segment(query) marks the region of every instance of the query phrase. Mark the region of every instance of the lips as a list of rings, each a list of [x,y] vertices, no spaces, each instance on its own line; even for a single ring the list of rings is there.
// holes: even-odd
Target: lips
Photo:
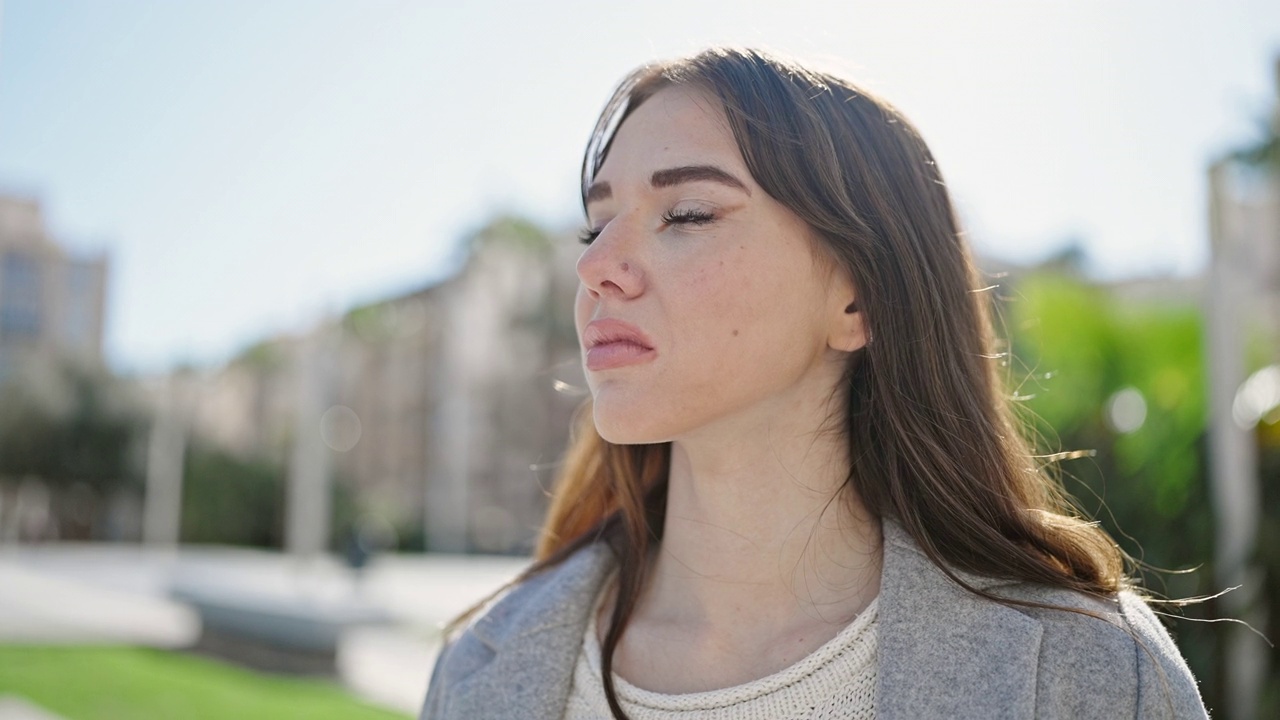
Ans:
[[[628,323],[614,319],[601,319],[590,322],[582,331],[581,341],[585,351],[585,365],[589,371],[599,371],[618,368],[648,362],[657,356],[652,343],[640,329]]]

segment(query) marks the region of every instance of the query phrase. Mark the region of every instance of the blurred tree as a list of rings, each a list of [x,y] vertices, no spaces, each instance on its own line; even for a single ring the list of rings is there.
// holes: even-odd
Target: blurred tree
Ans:
[[[1256,140],[1228,154],[1229,159],[1251,166],[1276,170],[1280,169],[1280,130],[1277,126],[1280,122],[1280,115],[1273,110],[1272,117],[1260,118],[1257,123],[1258,131]]]
[[[65,537],[88,538],[101,508],[99,500],[124,488],[138,489],[142,479],[141,448],[146,436],[146,411],[129,386],[98,365],[63,357],[53,361],[24,365],[0,387],[0,478],[37,478],[48,485],[54,496],[53,510]]]
[[[1015,299],[1005,306],[1013,355],[1009,380],[1042,454],[1080,451],[1080,459],[1062,460],[1053,467],[1086,514],[1100,521],[1126,552],[1142,563],[1138,568],[1145,586],[1157,595],[1175,599],[1209,595],[1223,589],[1213,587],[1213,545],[1215,538],[1207,464],[1207,394],[1203,348],[1203,319],[1194,303],[1119,301],[1109,290],[1063,274],[1037,271],[1017,280]],[[1174,629],[1210,708],[1222,708],[1222,625],[1183,620]],[[1263,538],[1260,546],[1273,599],[1280,579],[1280,542]],[[1188,605],[1180,614],[1189,620],[1222,617],[1213,601]],[[1273,675],[1268,686],[1267,713],[1277,709],[1280,680]],[[1280,441],[1269,461],[1264,453],[1264,471],[1274,477],[1280,467]],[[1268,496],[1269,518],[1278,517],[1280,493],[1272,486]]]
[[[185,457],[182,506],[181,539],[182,543],[213,543],[278,548],[282,546],[285,469],[282,464],[263,458],[243,458],[195,439],[188,447]]]
[[[515,215],[500,215],[489,220],[472,232],[464,239],[464,243],[474,251],[495,244],[520,248],[530,255],[549,257],[553,251],[553,241],[546,231],[531,220]]]
[[[1040,263],[1040,269],[1063,275],[1080,278],[1085,275],[1089,260],[1083,238],[1073,235],[1065,239],[1060,249]]]
[[[248,546],[279,549],[283,547],[285,488],[287,473],[285,464],[267,455],[242,456],[197,438],[188,447],[185,457],[181,530],[181,542]],[[349,481],[339,478],[333,483],[332,520],[335,531],[330,550],[342,551],[342,542],[357,522],[357,499]]]

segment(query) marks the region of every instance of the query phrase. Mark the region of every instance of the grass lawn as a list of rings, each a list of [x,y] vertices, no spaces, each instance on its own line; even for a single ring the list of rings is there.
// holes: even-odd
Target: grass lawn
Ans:
[[[0,695],[15,694],[71,720],[223,720],[271,720],[295,718],[311,720],[400,720],[405,716],[361,703],[333,682],[266,675],[189,654],[134,647],[72,647],[0,645]]]

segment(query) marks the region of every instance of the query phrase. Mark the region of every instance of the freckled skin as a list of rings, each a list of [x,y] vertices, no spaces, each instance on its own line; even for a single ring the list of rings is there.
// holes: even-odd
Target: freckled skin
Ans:
[[[839,273],[828,273],[816,262],[811,231],[796,215],[765,193],[749,174],[718,103],[699,92],[674,86],[660,91],[634,111],[619,129],[596,180],[610,184],[612,196],[589,204],[589,225],[601,232],[578,261],[580,285],[574,313],[579,334],[592,319],[617,318],[638,326],[652,339],[656,353],[651,362],[587,374],[598,431],[611,442],[632,443],[678,440],[718,424],[761,421],[800,405],[823,401],[838,381],[847,354],[832,347],[833,333],[842,332],[848,322],[844,309],[853,298],[851,283]],[[714,165],[744,182],[749,192],[709,180],[656,189],[648,182],[654,171],[692,165]],[[663,216],[692,211],[713,215],[709,223],[673,223]],[[723,341],[726,327],[737,340],[731,347]]]

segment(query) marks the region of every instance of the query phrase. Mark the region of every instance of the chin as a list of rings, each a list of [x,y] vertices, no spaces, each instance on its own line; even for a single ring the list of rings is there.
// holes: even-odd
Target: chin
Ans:
[[[670,439],[668,433],[643,412],[623,407],[621,403],[612,403],[608,400],[597,397],[593,403],[592,409],[595,428],[602,439],[616,445],[635,445],[660,443]],[[651,406],[645,410],[652,410]]]

